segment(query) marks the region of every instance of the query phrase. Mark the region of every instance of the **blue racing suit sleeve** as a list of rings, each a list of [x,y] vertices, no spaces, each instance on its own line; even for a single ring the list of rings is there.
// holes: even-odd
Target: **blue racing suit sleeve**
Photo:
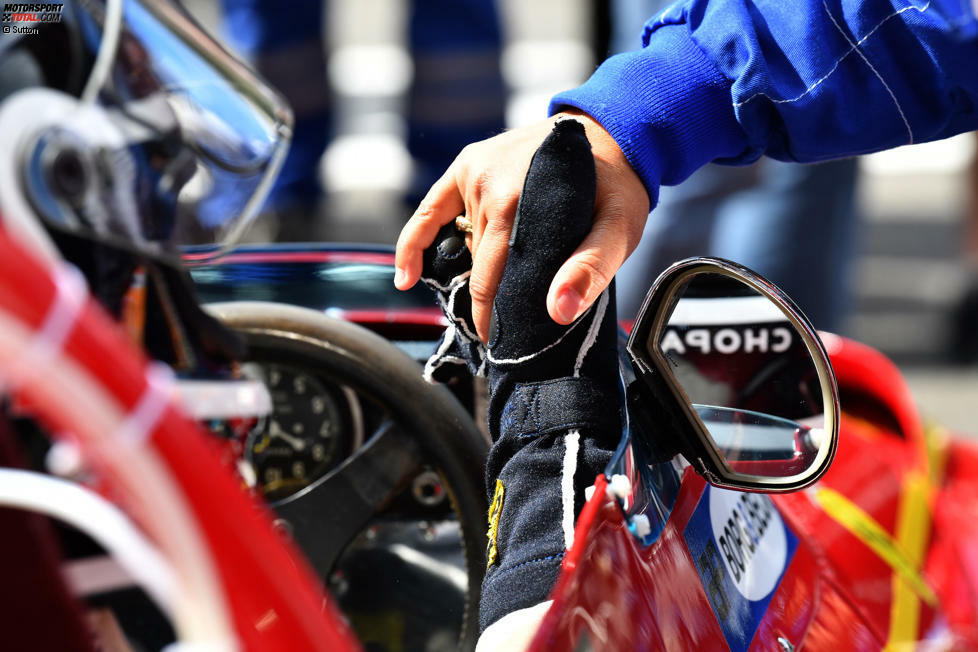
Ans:
[[[599,121],[613,136],[645,184],[654,205],[659,184],[676,185],[706,162],[748,163],[765,154],[780,160],[811,162],[882,150],[896,146],[939,139],[978,128],[978,23],[971,0],[681,0],[645,25],[644,48],[607,59],[584,85],[553,97],[550,112],[576,106]]]

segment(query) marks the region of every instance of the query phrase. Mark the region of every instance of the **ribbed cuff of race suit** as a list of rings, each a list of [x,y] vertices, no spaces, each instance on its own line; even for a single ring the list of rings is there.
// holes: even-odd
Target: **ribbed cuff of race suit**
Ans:
[[[494,304],[489,345],[484,347],[473,332],[467,282],[470,258],[453,226],[446,227],[426,257],[423,279],[438,292],[451,324],[426,370],[428,378],[443,379],[463,365],[473,372],[485,372],[489,380],[489,428],[493,441],[487,465],[487,489],[491,500],[486,578],[483,585],[480,620],[481,630],[506,614],[545,601],[555,583],[565,552],[572,542],[575,518],[583,505],[584,490],[603,471],[621,435],[618,392],[617,331],[613,288],[605,291],[590,309],[569,326],[556,325],[546,311],[546,294],[555,273],[586,236],[591,226],[595,188],[594,161],[581,123],[571,120],[559,121],[532,159],[517,209],[508,258]]]
[[[731,97],[731,84],[693,41],[685,24],[663,26],[651,32],[646,48],[609,57],[582,86],[557,94],[551,101],[550,112],[554,114],[568,107],[580,109],[595,119],[611,134],[646,187],[652,207],[657,203],[659,184],[676,185],[701,166],[716,159],[735,157],[744,153],[748,146],[746,136],[735,117]]]

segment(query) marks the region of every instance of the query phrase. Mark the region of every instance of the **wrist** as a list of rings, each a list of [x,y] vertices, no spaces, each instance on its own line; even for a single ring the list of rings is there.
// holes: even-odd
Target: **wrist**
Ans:
[[[580,108],[567,106],[551,117],[553,121],[569,118],[574,119],[583,124],[594,157],[598,179],[598,208],[602,207],[602,194],[609,191],[629,197],[625,203],[632,211],[646,216],[652,205],[651,196],[638,173],[613,135],[594,117]],[[613,179],[613,183],[608,182]]]
[[[592,151],[596,157],[601,156],[604,162],[630,170],[632,167],[619,144],[611,134],[599,121],[584,110],[576,107],[567,106],[553,116],[554,121],[566,118],[576,119],[584,125],[586,135],[591,145]]]

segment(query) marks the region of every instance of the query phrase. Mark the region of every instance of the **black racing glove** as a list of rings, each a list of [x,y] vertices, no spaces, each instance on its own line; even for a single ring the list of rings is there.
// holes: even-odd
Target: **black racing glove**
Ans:
[[[434,353],[425,364],[424,377],[429,382],[448,382],[466,372],[476,376],[485,376],[485,347],[477,335],[472,318],[472,305],[469,286],[472,262],[471,253],[465,245],[463,234],[455,227],[454,223],[449,223],[440,230],[435,240],[435,245],[424,251],[421,281],[434,291],[449,323]]]
[[[466,261],[468,254],[453,226],[447,227],[425,261],[423,278],[438,291],[452,325],[428,366],[436,376],[450,364],[465,364],[472,371],[486,370],[489,380],[489,429],[493,442],[487,465],[487,489],[492,498],[486,578],[483,585],[480,620],[481,630],[509,612],[546,601],[558,575],[564,554],[572,542],[574,521],[584,502],[584,491],[605,468],[620,438],[616,318],[613,286],[604,291],[592,307],[568,327],[554,323],[546,311],[546,294],[556,272],[590,231],[595,195],[595,167],[583,126],[574,120],[559,121],[532,158],[519,202],[506,264],[493,308],[488,349],[482,347],[472,328]]]

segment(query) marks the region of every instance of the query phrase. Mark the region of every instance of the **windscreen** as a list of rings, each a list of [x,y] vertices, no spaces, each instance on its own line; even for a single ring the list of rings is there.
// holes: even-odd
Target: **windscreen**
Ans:
[[[121,0],[123,9],[116,42],[111,64],[98,86],[96,100],[124,136],[124,145],[106,153],[106,159],[131,196],[117,201],[110,211],[139,213],[103,222],[110,231],[113,223],[131,222],[125,233],[105,233],[132,239],[132,221],[138,220],[138,239],[174,250],[181,245],[213,245],[215,252],[233,241],[258,212],[284,157],[291,135],[291,113],[280,97],[203,31],[178,5],[165,0]],[[77,10],[77,26],[90,51],[97,54],[113,28],[103,4],[90,1]]]

